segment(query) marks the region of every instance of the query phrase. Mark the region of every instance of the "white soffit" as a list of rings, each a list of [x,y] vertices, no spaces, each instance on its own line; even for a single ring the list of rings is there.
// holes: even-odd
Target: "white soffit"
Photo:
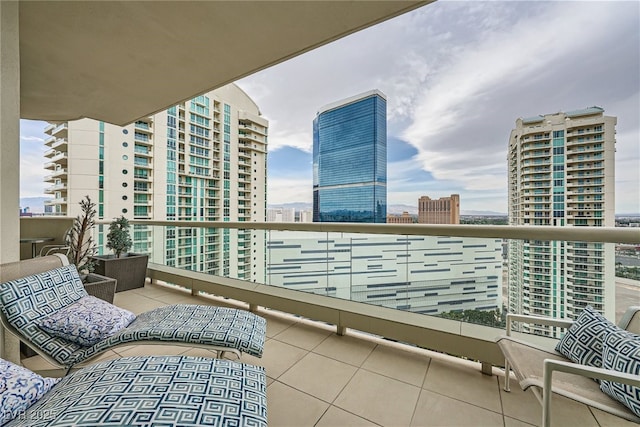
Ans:
[[[260,70],[362,29],[419,7],[431,1],[181,1],[165,2],[143,1],[138,2],[94,1],[20,1],[21,118],[60,121],[87,117],[123,126],[140,117],[162,110],[178,102],[229,83]]]

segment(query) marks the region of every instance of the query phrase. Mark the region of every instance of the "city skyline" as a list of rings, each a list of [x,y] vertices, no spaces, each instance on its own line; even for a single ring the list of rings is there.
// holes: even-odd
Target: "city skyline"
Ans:
[[[388,203],[414,205],[422,194],[437,198],[456,192],[465,201],[460,210],[507,211],[507,184],[506,161],[509,132],[516,118],[599,105],[607,115],[618,116],[616,168],[616,214],[639,212],[639,165],[638,130],[640,126],[638,4],[629,2],[595,3],[553,2],[490,2],[481,4],[438,2],[340,40],[238,81],[238,85],[252,97],[270,122],[268,186],[268,205],[312,201],[311,121],[320,106],[375,87],[387,94],[389,107]],[[42,123],[24,121],[21,132],[21,197],[43,195]]]

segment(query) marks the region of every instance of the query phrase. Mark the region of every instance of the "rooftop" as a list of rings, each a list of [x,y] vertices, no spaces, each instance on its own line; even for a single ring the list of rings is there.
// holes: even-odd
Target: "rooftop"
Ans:
[[[270,426],[345,426],[349,425],[388,426],[412,425],[465,426],[515,426],[540,425],[541,407],[532,393],[522,391],[514,384],[509,394],[502,389],[504,371],[495,367],[491,376],[482,374],[478,363],[377,338],[349,330],[345,336],[336,335],[334,326],[299,318],[288,314],[260,308],[258,313],[267,319],[267,338],[263,359],[243,355],[242,362],[265,366],[267,376],[268,418]],[[220,298],[201,296],[195,297],[185,290],[148,282],[145,287],[116,294],[115,304],[138,313],[169,304],[208,304],[247,308],[246,304]],[[554,425],[609,426],[630,426],[634,424],[562,397],[554,396]],[[155,345],[149,346],[138,345],[118,348],[105,354],[100,360],[128,356],[156,354],[178,354],[213,357],[215,353],[199,348]],[[22,360],[26,367],[36,370],[51,369],[39,356]]]

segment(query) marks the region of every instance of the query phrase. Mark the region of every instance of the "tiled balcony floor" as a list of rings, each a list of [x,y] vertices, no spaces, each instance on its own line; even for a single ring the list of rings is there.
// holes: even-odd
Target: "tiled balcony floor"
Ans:
[[[531,392],[522,392],[515,382],[510,393],[502,391],[503,371],[494,368],[494,376],[482,375],[479,364],[366,336],[349,331],[346,336],[337,336],[333,327],[261,309],[259,313],[267,319],[267,341],[262,359],[243,355],[242,362],[264,366],[268,377],[268,418],[270,426],[516,426],[540,425],[541,407]],[[163,305],[177,303],[224,304],[225,300],[191,296],[188,292],[147,283],[145,288],[116,294],[115,304],[138,313]],[[637,425],[556,395],[552,412],[555,426],[633,426]],[[207,350],[176,346],[123,346],[104,355],[101,359],[148,354],[179,354],[203,356],[215,356]],[[37,357],[22,361],[30,369],[47,369],[46,363]]]

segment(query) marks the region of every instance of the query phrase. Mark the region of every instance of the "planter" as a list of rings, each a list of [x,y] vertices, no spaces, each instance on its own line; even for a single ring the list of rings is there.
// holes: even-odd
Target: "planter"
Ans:
[[[113,304],[114,298],[114,294],[116,290],[117,280],[113,278],[108,277],[93,273],[91,273],[83,278],[83,285],[88,294]]]
[[[146,272],[148,259],[148,255],[136,254],[131,253],[116,259],[114,255],[105,255],[92,257],[96,262],[94,272],[100,275],[116,279],[117,283],[115,292],[119,292],[137,288],[144,287],[146,276]]]

